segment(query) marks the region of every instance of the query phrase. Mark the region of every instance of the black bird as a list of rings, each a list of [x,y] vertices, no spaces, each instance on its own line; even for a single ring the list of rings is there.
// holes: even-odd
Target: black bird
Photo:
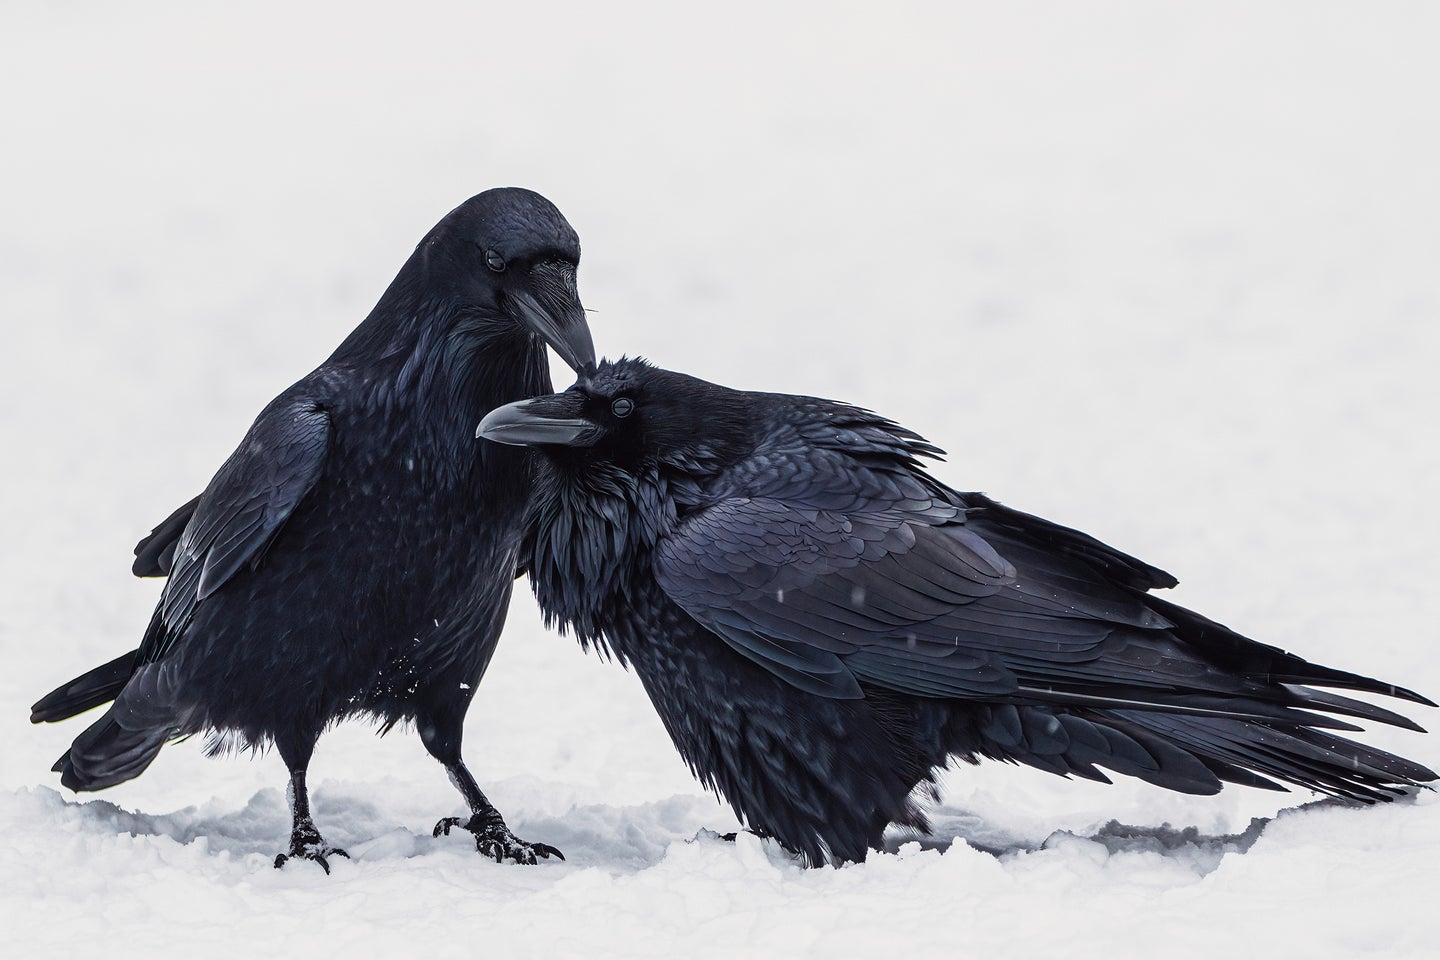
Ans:
[[[682,756],[699,779],[725,797],[753,832],[773,838],[811,863],[863,860],[891,823],[928,830],[913,797],[952,756],[975,763],[983,756],[1110,783],[1099,767],[1188,793],[1215,794],[1225,781],[1279,790],[1276,779],[1363,803],[1388,800],[1436,774],[1417,764],[1326,732],[1361,729],[1330,714],[1419,728],[1404,716],[1314,687],[1348,688],[1434,705],[1414,692],[1317,664],[1254,641],[1146,591],[1176,584],[1171,576],[1081,533],[941,484],[919,462],[942,453],[913,432],[868,411],[817,398],[732,390],[630,359],[602,365],[564,393],[506,405],[485,416],[477,434],[502,443],[535,445],[544,455],[531,510],[529,573],[547,619],[634,668]]]
[[[274,744],[289,769],[293,825],[288,852],[277,857],[315,859],[328,871],[329,848],[310,818],[305,777],[316,740],[328,725],[354,714],[379,718],[386,730],[401,720],[413,721],[427,750],[442,763],[472,810],[469,818],[444,818],[435,835],[463,825],[485,855],[531,863],[558,850],[516,838],[461,760],[462,721],[498,640],[515,576],[532,473],[528,452],[492,447],[475,456],[474,419],[499,404],[551,391],[546,343],[578,370],[593,366],[594,350],[575,285],[580,246],[575,232],[551,202],[528,190],[506,188],[483,192],[452,211],[422,240],[369,315],[322,365],[271,401],[202,494],[169,517],[137,550],[136,573],[170,575],[140,647],[55,690],[33,707],[32,722],[54,721],[114,700],[55,765],[65,787],[99,790],[139,775],[169,739],[209,731],[213,750]]]

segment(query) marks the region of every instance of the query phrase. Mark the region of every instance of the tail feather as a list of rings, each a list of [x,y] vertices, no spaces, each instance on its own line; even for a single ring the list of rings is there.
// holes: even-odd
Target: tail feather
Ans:
[[[32,705],[31,723],[52,722],[69,718],[115,699],[133,674],[137,651],[133,650],[62,685]]]
[[[1427,732],[1424,728],[1406,716],[1358,699],[1301,686],[1290,686],[1289,690],[1301,699],[1305,705],[1331,712],[1388,724],[1419,733]]]
[[[1284,782],[1340,798],[1366,803],[1384,802],[1436,778],[1435,772],[1418,763],[1313,727],[1314,714],[1295,709],[1289,718],[1254,717],[1254,704],[1239,700],[1236,717],[1197,712],[1167,713],[1162,709],[1102,709],[1040,705],[986,704],[975,727],[984,755],[1026,764],[1057,774],[1106,781],[1098,767],[1184,793],[1214,794],[1227,782],[1271,790],[1285,790]],[[1341,707],[1360,702],[1338,697]],[[1329,698],[1322,694],[1313,705]]]
[[[67,753],[61,756],[52,769],[60,773],[63,786],[75,791],[92,791],[106,788],[136,777],[146,769],[172,734],[169,728],[153,728],[127,729],[112,712],[108,712],[78,736]]]
[[[1202,761],[1221,781],[1255,788],[1279,792],[1288,792],[1285,786],[1246,768],[1212,757],[1201,757]]]
[[[1027,699],[1064,707],[1098,710],[1153,710],[1168,714],[1206,716],[1234,719],[1240,718],[1263,722],[1274,721],[1355,732],[1364,729],[1351,723],[1321,714],[1297,710],[1296,706],[1310,706],[1414,728],[1413,722],[1397,714],[1347,698],[1310,691],[1319,696],[1305,697],[1297,693],[1287,693],[1293,688],[1276,688],[1275,701],[1263,700],[1253,694],[1244,699],[1155,688],[1125,687],[1117,684],[1109,688],[1081,688],[1049,689],[1022,685],[1019,690]],[[1331,702],[1354,706],[1347,710],[1327,705]],[[1362,712],[1356,712],[1360,707],[1370,708]],[[1295,691],[1307,689],[1296,686]]]
[[[1366,803],[1382,802],[1437,778],[1434,772],[1420,764],[1350,740],[1301,726],[1284,729],[1267,723],[1206,717],[1177,717],[1154,712],[1116,711],[1114,717],[1123,723],[1148,730],[1200,757],[1292,783],[1335,797]]]
[[[181,735],[181,724],[177,715],[169,671],[163,663],[149,663],[135,670],[108,710],[74,740],[70,749],[57,762],[55,767],[66,787],[78,791],[103,789],[137,776],[145,770],[165,743]]]
[[[1348,689],[1398,698],[1429,706],[1438,706],[1435,702],[1411,690],[1361,675],[1310,662],[1276,647],[1251,640],[1208,618],[1153,595],[1147,595],[1145,601],[1150,608],[1172,622],[1179,637],[1211,662],[1241,676],[1259,678],[1288,685],[1301,685]]]
[[[1096,713],[1058,712],[1047,707],[989,704],[977,729],[982,739],[981,752],[992,757],[1023,763],[1061,776],[1074,775],[1109,783],[1108,778],[1094,768],[1100,767],[1181,792],[1206,795],[1219,792],[1222,785],[1216,774],[1194,755],[1153,732],[1132,724],[1118,724]]]

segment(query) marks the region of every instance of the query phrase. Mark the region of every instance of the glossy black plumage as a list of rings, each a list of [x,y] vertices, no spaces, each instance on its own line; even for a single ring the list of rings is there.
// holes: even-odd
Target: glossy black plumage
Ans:
[[[533,445],[545,455],[534,501],[529,567],[545,615],[634,667],[679,750],[699,778],[725,796],[750,827],[816,862],[863,859],[891,822],[924,830],[926,819],[911,797],[949,757],[1000,759],[1102,781],[1101,767],[1186,793],[1214,793],[1227,781],[1275,789],[1284,781],[1360,802],[1382,801],[1435,776],[1428,768],[1327,732],[1358,730],[1345,716],[1420,728],[1392,711],[1314,687],[1352,689],[1430,704],[1420,695],[1264,646],[1147,592],[1175,585],[1174,577],[1085,535],[938,483],[919,462],[940,452],[910,431],[864,410],[815,398],[734,391],[635,361],[604,364],[565,393],[509,405],[486,416],[479,433],[496,441]]]
[[[578,369],[593,364],[593,348],[575,287],[579,240],[554,205],[528,190],[498,189],[478,195],[451,212],[424,238],[369,315],[326,362],[271,402],[202,494],[167,518],[136,550],[136,574],[169,576],[139,649],[76,679],[35,704],[32,721],[58,720],[112,699],[113,703],[56,764],[65,785],[79,791],[105,788],[140,774],[168,739],[209,731],[216,746],[275,744],[291,773],[295,819],[289,855],[323,859],[327,849],[309,818],[304,779],[313,744],[327,725],[350,715],[371,715],[387,726],[412,719],[427,749],[442,762],[472,809],[467,825],[486,854],[529,860],[554,849],[514,839],[466,769],[459,755],[463,717],[498,640],[516,571],[532,465],[527,452],[493,447],[477,455],[471,436],[475,419],[493,406],[550,390],[546,342]]]

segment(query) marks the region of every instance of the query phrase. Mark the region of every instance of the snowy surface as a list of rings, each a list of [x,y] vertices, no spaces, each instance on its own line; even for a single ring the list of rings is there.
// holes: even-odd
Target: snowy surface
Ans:
[[[355,856],[327,877],[309,864],[270,868],[288,827],[276,756],[207,759],[196,742],[169,747],[145,776],[99,795],[71,796],[47,770],[83,722],[31,728],[27,705],[60,681],[134,646],[158,591],[127,573],[134,540],[203,486],[268,398],[316,365],[365,313],[423,232],[456,203],[490,185],[526,184],[557,202],[585,242],[580,284],[601,352],[636,354],[725,384],[840,397],[891,414],[952,451],[942,477],[1096,534],[1179,575],[1178,601],[1309,658],[1439,694],[1440,482],[1440,195],[1435,6],[1419,3],[725,5],[699,16],[674,5],[245,6],[242,19],[213,4],[14,3],[0,10],[0,294],[5,337],[0,353],[0,645],[0,948],[9,956],[618,956],[997,955],[1432,957],[1440,797],[1361,811],[1233,787],[1217,798],[1187,798],[1129,782],[1106,787],[993,764],[947,776],[936,841],[842,869],[802,870],[756,840],[718,841],[735,821],[687,776],[633,677],[544,630],[521,597],[466,728],[469,764],[518,833],[560,846],[570,860],[527,869],[484,862],[460,838],[430,839],[435,819],[460,812],[458,797],[412,733],[345,726],[323,739],[310,772],[317,823]],[[1440,739],[1381,729],[1370,741],[1440,765]]]

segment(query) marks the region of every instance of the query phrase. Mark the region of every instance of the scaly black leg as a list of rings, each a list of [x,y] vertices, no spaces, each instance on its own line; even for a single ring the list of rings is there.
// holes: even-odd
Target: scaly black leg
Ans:
[[[547,844],[520,840],[508,829],[500,813],[487,799],[462,761],[446,766],[450,778],[470,806],[472,813],[471,818],[453,817],[442,818],[435,826],[432,836],[449,835],[452,828],[460,827],[474,835],[478,852],[499,862],[509,859],[520,864],[535,865],[538,857],[565,860],[564,855],[556,848]]]
[[[535,865],[538,858],[566,859],[560,850],[547,844],[526,842],[515,836],[507,827],[500,813],[487,799],[460,757],[460,721],[441,723],[428,718],[417,723],[423,742],[430,753],[444,765],[452,782],[460,792],[471,811],[471,817],[447,817],[440,820],[433,830],[433,836],[447,835],[455,828],[461,828],[474,835],[477,851],[499,863],[508,859],[520,864]]]
[[[298,745],[291,742],[277,742],[277,746],[290,771],[290,780],[287,792],[292,815],[292,828],[289,851],[275,856],[274,867],[280,869],[289,859],[305,859],[317,862],[328,876],[331,867],[326,857],[333,855],[350,858],[344,849],[327,846],[311,819],[306,784],[306,772],[314,743],[306,744]]]

